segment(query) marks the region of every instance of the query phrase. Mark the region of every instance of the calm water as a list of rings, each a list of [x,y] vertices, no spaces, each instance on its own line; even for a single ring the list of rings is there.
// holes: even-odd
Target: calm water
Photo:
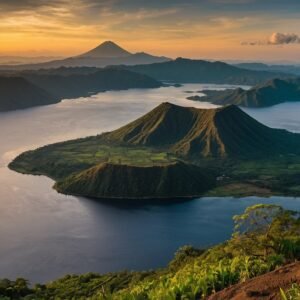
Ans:
[[[198,246],[206,246],[222,241],[230,236],[232,226],[231,217],[253,203],[280,203],[288,208],[300,209],[300,199],[275,197],[270,199],[262,199],[253,197],[241,199],[223,198],[204,198],[186,202],[166,205],[142,205],[133,207],[129,205],[117,206],[101,203],[83,198],[60,195],[50,188],[54,183],[46,177],[23,175],[11,171],[6,168],[7,163],[21,152],[46,144],[63,140],[91,135],[114,129],[140,116],[162,102],[167,101],[182,105],[209,108],[213,105],[185,100],[188,95],[185,91],[196,91],[209,88],[216,89],[215,85],[202,85],[186,85],[180,88],[171,87],[152,90],[134,90],[118,92],[109,92],[91,97],[64,101],[56,105],[0,114],[0,277],[14,278],[18,276],[26,277],[33,282],[50,280],[68,273],[99,272],[115,271],[125,269],[145,269],[163,266],[170,260],[178,247],[187,244]],[[246,111],[266,125],[300,132],[300,104],[288,103],[271,108]]]

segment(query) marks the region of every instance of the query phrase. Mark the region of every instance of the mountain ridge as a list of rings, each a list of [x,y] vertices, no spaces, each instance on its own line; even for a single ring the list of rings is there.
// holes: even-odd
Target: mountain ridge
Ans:
[[[107,41],[84,53],[63,59],[55,60],[41,63],[31,64],[9,65],[0,65],[0,70],[36,70],[44,68],[74,67],[104,67],[114,65],[120,65],[124,64],[127,65],[146,64],[158,62],[162,62],[171,60],[172,59],[162,56],[155,56],[145,53],[131,53],[121,47],[115,43],[111,41]]]
[[[267,107],[275,105],[286,102],[293,102],[300,101],[300,80],[299,78],[283,80],[283,79],[276,78],[257,85],[248,90],[245,90],[240,88],[231,90],[219,91],[203,91],[207,96],[197,98],[193,96],[187,98],[192,100],[203,101],[207,101],[219,105],[225,105],[232,104],[241,106],[246,107]]]
[[[0,111],[5,111],[21,109],[37,106],[44,105],[54,104],[59,102],[63,99],[69,99],[81,97],[86,97],[96,93],[103,92],[109,90],[124,90],[132,88],[158,88],[163,84],[145,75],[126,70],[108,69],[94,69],[90,70],[85,68],[79,70],[59,69],[35,71],[32,72],[26,71],[10,75],[6,75],[0,76]]]
[[[300,139],[298,136],[281,129],[272,129],[260,123],[248,115],[236,106],[232,105],[214,109],[199,109],[179,106],[166,102],[155,108],[147,114],[128,124],[112,132],[102,134],[102,139],[108,142],[152,147],[165,148],[178,155],[188,156],[215,157],[262,155],[265,153],[284,152],[288,152],[291,146],[299,145]]]
[[[263,71],[259,71],[243,69],[220,61],[213,62],[202,60],[190,59],[178,57],[177,59],[165,62],[142,65],[142,64],[134,66],[120,66],[120,67],[148,75],[158,80],[185,83],[225,83],[230,84],[251,85],[261,83],[259,82],[279,77],[286,78],[291,77],[284,73],[278,73]]]
[[[0,96],[1,94],[0,103],[0,112],[9,111],[19,109],[23,109],[28,108],[33,106],[37,106],[53,104],[58,103],[60,100],[56,96],[26,79],[22,77],[12,77],[0,76]]]
[[[97,198],[112,199],[156,199],[190,197],[199,196],[215,185],[215,178],[208,172],[199,167],[181,162],[174,162],[166,164],[149,166],[139,166],[118,164],[106,163],[100,164],[83,171],[70,176],[62,181],[56,183],[54,187],[57,191],[67,194],[78,195]]]

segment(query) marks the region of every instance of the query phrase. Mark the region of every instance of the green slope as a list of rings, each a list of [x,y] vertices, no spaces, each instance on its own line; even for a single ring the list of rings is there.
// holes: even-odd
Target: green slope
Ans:
[[[276,153],[299,153],[300,135],[290,133],[284,130],[272,129],[265,126],[249,116],[236,106],[228,106],[216,109],[201,109],[182,107],[168,103],[163,103],[147,114],[133,122],[127,125],[110,133],[103,134],[102,139],[111,143],[123,143],[131,145],[140,145],[167,149],[176,154],[183,156],[212,157],[238,157],[265,156]]]
[[[21,154],[8,167],[22,173],[46,175],[58,181],[58,190],[73,194],[100,197],[146,198],[151,197],[169,197],[198,195],[204,191],[200,183],[198,192],[187,180],[185,168],[177,168],[177,176],[172,178],[173,162],[179,160],[189,164],[194,164],[206,170],[208,178],[204,177],[199,173],[200,182],[208,180],[213,172],[218,179],[216,189],[210,190],[209,194],[215,196],[222,195],[269,195],[273,194],[288,195],[298,195],[300,190],[299,186],[300,166],[300,135],[283,130],[269,128],[253,119],[236,106],[233,105],[215,109],[201,109],[182,107],[168,103],[163,103],[142,117],[114,131],[91,137],[54,144]],[[184,190],[180,182],[188,189]],[[132,190],[126,189],[128,185]],[[167,186],[173,187],[167,190]],[[174,187],[172,180],[176,183]]]
[[[82,172],[73,175],[56,184],[55,187],[58,191],[68,194],[79,195],[98,198],[126,198],[130,199],[135,198],[141,199],[146,198],[154,199],[163,198],[186,197],[193,197],[201,195],[215,185],[215,178],[208,172],[199,167],[179,162],[175,162],[161,165],[145,166],[137,166],[106,163],[98,165]]]
[[[78,275],[67,275],[62,278],[43,284],[39,284],[30,287],[25,279],[19,278],[14,281],[6,279],[0,279],[0,299],[31,300],[44,299],[101,300],[168,300],[235,299],[233,290],[225,289],[239,283],[247,283],[248,287],[242,286],[239,290],[239,299],[279,299],[280,289],[289,289],[293,282],[299,282],[300,264],[300,239],[299,235],[300,225],[299,212],[285,210],[278,206],[258,204],[247,208],[244,214],[234,217],[235,225],[248,224],[242,232],[240,225],[236,227],[231,238],[224,242],[206,249],[199,249],[188,246],[184,246],[177,251],[173,260],[164,268],[146,271],[126,271],[104,274],[89,273]],[[268,281],[264,280],[264,285],[256,285],[261,278],[256,276],[268,273]],[[216,293],[223,290],[226,296]],[[287,299],[299,299],[291,296]]]

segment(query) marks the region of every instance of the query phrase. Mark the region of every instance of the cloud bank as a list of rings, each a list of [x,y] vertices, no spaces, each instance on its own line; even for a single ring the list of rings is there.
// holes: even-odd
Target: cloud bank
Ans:
[[[286,33],[282,33],[276,32],[278,33],[273,33],[270,37],[268,41],[269,44],[274,45],[280,45],[287,44],[300,43],[300,38],[297,34],[291,33],[292,34]]]
[[[253,46],[258,45],[280,45],[295,44],[299,44],[300,42],[300,36],[294,33],[286,33],[274,32],[269,38],[268,40],[263,41],[259,41],[243,42],[240,44],[245,45],[249,45]]]

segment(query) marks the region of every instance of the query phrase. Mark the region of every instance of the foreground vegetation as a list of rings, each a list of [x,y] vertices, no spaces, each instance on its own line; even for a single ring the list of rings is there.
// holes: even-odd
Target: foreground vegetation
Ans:
[[[206,250],[197,249],[187,246],[179,249],[174,258],[165,269],[146,272],[123,272],[100,275],[92,273],[81,275],[68,275],[63,278],[44,285],[37,285],[32,288],[28,288],[28,283],[23,278],[12,281],[5,279],[0,281],[0,295],[6,299],[119,299],[201,299],[231,285],[268,272],[289,262],[300,259],[300,213],[283,209],[282,207],[275,205],[267,205],[259,204],[246,209],[244,213],[234,217],[235,228],[231,239],[221,244]],[[297,299],[290,297],[296,289],[295,284],[291,290],[280,293],[291,299]]]
[[[280,288],[281,299],[284,300],[299,300],[300,298],[300,285],[295,283],[293,284],[292,284],[291,288],[286,291],[286,292],[281,289]]]

